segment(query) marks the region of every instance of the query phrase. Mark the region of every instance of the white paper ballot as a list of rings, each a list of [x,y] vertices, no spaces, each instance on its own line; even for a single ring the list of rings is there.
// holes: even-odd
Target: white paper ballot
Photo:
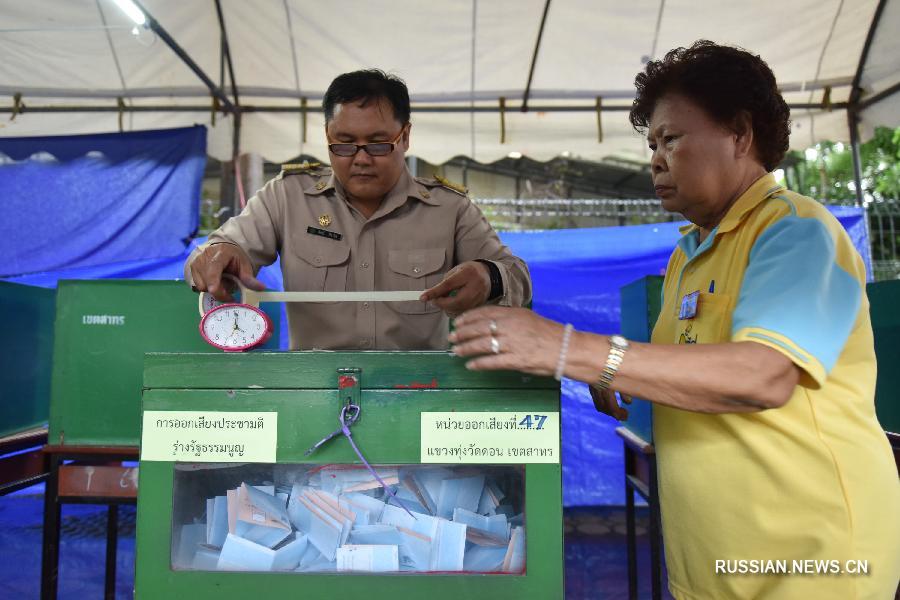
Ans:
[[[337,571],[389,572],[399,571],[399,560],[398,547],[394,545],[352,545],[348,544],[338,549],[336,555]]]
[[[245,483],[239,488],[237,498],[237,514],[235,528],[235,534],[250,541],[272,548],[289,536],[292,530],[286,509],[278,498]]]
[[[226,496],[217,496],[214,498],[207,500],[207,544],[221,548],[228,533],[228,522],[227,501]]]
[[[219,557],[217,566],[218,570],[231,571],[270,571],[274,562],[275,552],[269,548],[233,534],[228,534]]]
[[[377,524],[369,525],[354,527],[350,534],[349,543],[356,545],[400,545],[402,541],[397,527],[389,525]]]
[[[281,546],[274,551],[275,555],[273,560],[272,567],[272,571],[283,571],[294,570],[299,566],[308,546],[308,539],[306,535],[299,535],[293,540]]]
[[[453,514],[453,521],[464,524],[485,534],[490,537],[495,538],[504,545],[509,541],[510,529],[506,515],[483,516],[461,508],[455,508]],[[470,537],[470,541],[477,542]]]
[[[464,524],[438,519],[437,524],[437,532],[432,547],[430,562],[430,571],[462,571],[464,567],[464,556],[466,541],[466,528]]]
[[[190,566],[192,570],[212,571],[217,569],[220,552],[209,547],[201,546],[197,551]]]
[[[502,570],[506,572],[517,573],[521,573],[525,567],[525,536],[523,527],[515,527],[512,532],[509,545],[502,564]]]
[[[203,524],[188,524],[182,526],[179,532],[178,543],[173,562],[175,568],[188,568],[194,560],[195,554],[202,543],[206,541],[206,531],[207,527]]]
[[[476,512],[478,508],[480,499],[483,492],[485,476],[481,475],[444,479],[441,483],[437,506],[436,515],[446,519],[451,519],[455,508],[463,508],[472,512]]]

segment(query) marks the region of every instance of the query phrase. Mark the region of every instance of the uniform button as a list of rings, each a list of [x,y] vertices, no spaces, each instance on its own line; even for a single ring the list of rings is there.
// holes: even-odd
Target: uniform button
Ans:
[[[314,262],[317,264],[319,264],[322,262],[322,258],[318,256],[314,258]]]
[[[362,307],[365,311],[366,310],[369,308],[369,304],[368,302],[364,302],[362,305]]]
[[[361,268],[366,269],[369,267],[369,263],[367,262],[362,262],[360,265]]]
[[[315,186],[316,189],[320,191],[324,189],[326,187],[326,183],[322,181],[319,181]]]
[[[427,191],[423,191],[422,193],[422,197],[427,199],[430,198],[430,193]]]
[[[370,343],[370,340],[366,339],[364,339],[360,341],[360,346],[363,347],[368,347]]]
[[[412,271],[414,274],[418,274],[420,272],[420,268],[416,266],[415,265],[412,269]]]

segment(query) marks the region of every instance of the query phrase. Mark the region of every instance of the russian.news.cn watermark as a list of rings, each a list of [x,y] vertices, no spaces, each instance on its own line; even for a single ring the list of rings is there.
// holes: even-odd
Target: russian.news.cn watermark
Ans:
[[[783,559],[715,559],[715,573],[725,575],[868,575],[869,571],[868,560],[806,559],[787,560]]]

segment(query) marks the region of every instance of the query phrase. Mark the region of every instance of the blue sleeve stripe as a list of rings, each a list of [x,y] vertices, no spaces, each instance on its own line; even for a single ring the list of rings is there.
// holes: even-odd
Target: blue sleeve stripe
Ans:
[[[837,264],[835,242],[825,223],[817,219],[787,215],[766,229],[756,240],[750,254],[733,319],[732,334],[745,328],[766,330],[784,337],[819,361],[827,372],[831,370],[846,342],[861,306],[861,285],[853,276]],[[784,198],[787,203],[793,207],[793,203]]]
[[[770,336],[756,332],[751,332],[746,335],[747,338],[754,338],[766,341],[781,348],[796,359],[804,364],[808,364],[808,359],[788,345],[777,339],[771,336]]]
[[[791,216],[796,216],[797,212],[796,207],[793,201],[792,201],[787,197],[783,195],[778,194],[771,197],[784,201],[789,207],[791,211]]]

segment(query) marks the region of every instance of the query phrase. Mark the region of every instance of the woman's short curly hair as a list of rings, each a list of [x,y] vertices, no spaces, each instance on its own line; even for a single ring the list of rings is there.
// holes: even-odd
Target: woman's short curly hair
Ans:
[[[742,113],[750,114],[757,157],[768,171],[774,170],[784,157],[789,145],[790,124],[788,107],[777,87],[773,72],[760,57],[740,48],[721,45],[702,39],[688,48],[679,47],[668,52],[663,59],[649,62],[635,78],[636,96],[629,115],[630,121],[635,129],[642,132],[648,128],[652,113],[659,99],[669,93],[681,94],[703,108],[716,121],[732,129]]]

